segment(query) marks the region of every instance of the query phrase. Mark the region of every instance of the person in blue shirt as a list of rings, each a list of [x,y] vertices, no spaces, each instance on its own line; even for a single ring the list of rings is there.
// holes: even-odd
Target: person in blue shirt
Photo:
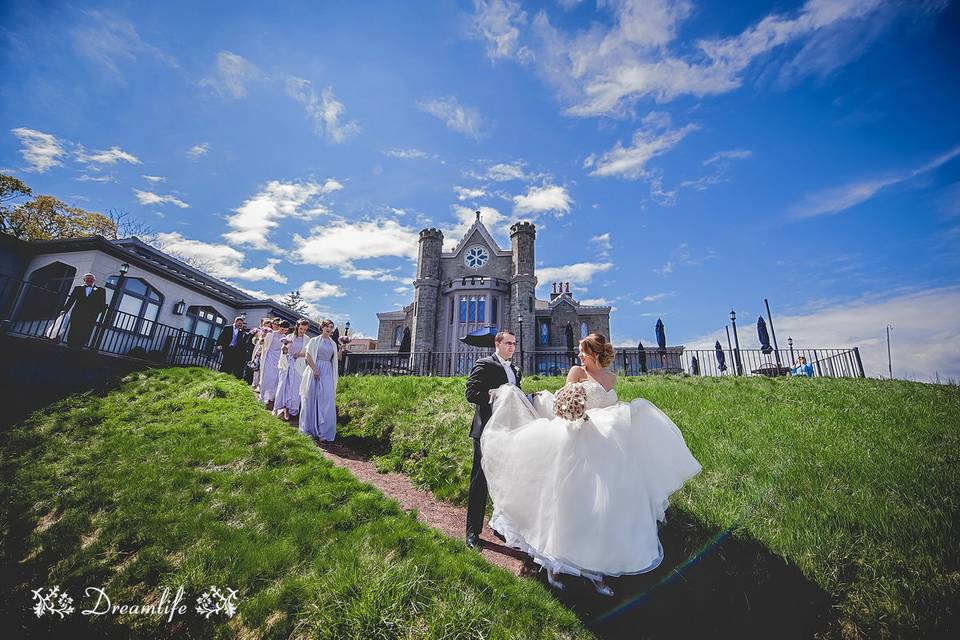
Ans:
[[[802,375],[808,377],[813,377],[814,374],[812,365],[808,364],[804,356],[799,356],[794,367],[791,371],[792,375]]]

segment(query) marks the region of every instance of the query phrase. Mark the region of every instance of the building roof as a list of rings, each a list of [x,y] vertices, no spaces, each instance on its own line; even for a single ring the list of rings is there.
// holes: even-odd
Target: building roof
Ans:
[[[501,249],[496,241],[492,236],[483,223],[478,218],[469,228],[457,244],[452,252],[443,252],[440,256],[449,258],[455,256],[463,250],[469,242],[474,233],[478,233],[489,247],[499,256],[506,256],[510,255],[511,251]]]
[[[109,240],[101,236],[24,242],[32,254],[36,255],[97,250],[112,255],[122,262],[135,264],[142,269],[173,281],[238,309],[264,307],[284,312],[288,315],[296,318],[302,315],[272,299],[259,299],[172,256],[134,237],[115,240]]]

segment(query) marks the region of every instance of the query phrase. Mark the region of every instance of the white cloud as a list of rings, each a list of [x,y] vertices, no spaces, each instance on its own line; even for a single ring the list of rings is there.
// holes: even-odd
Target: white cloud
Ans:
[[[217,70],[215,76],[203,79],[199,82],[200,86],[211,88],[220,95],[239,99],[246,96],[248,84],[267,78],[256,66],[241,56],[229,51],[222,51],[217,54]]]
[[[885,188],[904,182],[935,170],[960,155],[960,146],[956,146],[918,168],[908,172],[880,178],[873,178],[825,190],[806,196],[803,203],[793,208],[792,215],[796,218],[809,218],[841,212],[871,199]]]
[[[146,53],[173,68],[177,68],[178,64],[173,56],[142,40],[132,23],[106,12],[94,11],[84,11],[85,22],[71,30],[71,38],[74,47],[80,54],[106,69],[112,78],[122,84],[126,82],[120,68],[121,64],[135,62],[140,54]]]
[[[423,159],[431,157],[426,152],[415,148],[404,149],[400,148],[395,148],[391,149],[383,150],[383,154],[392,157],[400,159]]]
[[[398,257],[414,260],[418,253],[419,233],[392,220],[373,220],[354,222],[341,220],[313,228],[307,238],[295,233],[293,238],[295,247],[292,253],[293,259],[301,263],[331,268],[341,268],[352,267],[354,261],[375,258]]]
[[[603,234],[598,235],[591,238],[590,242],[596,246],[598,251],[598,256],[602,258],[607,258],[612,248],[612,245],[610,239],[610,233],[608,232]]]
[[[316,280],[312,280],[303,283],[299,288],[300,293],[306,302],[315,302],[323,298],[338,297],[343,297],[347,294],[338,286],[333,284],[325,283]]]
[[[525,195],[514,196],[514,213],[523,214],[554,213],[558,217],[570,212],[571,200],[568,192],[564,187],[555,185],[545,185],[541,187],[531,187]]]
[[[231,230],[222,236],[233,245],[243,245],[264,250],[277,250],[269,236],[270,232],[279,225],[279,221],[285,218],[310,219],[330,212],[318,199],[322,196],[343,187],[337,180],[328,179],[323,185],[312,181],[300,183],[294,182],[270,181],[260,191],[240,205],[226,220]]]
[[[478,112],[474,109],[460,104],[455,96],[447,96],[430,100],[418,102],[418,106],[421,110],[442,120],[449,129],[463,134],[478,141],[484,134],[484,123]]]
[[[724,160],[737,159],[745,159],[752,156],[752,151],[743,149],[734,149],[717,152],[703,162],[703,165],[707,166]]]
[[[654,273],[665,277],[673,272],[674,265],[672,261],[667,261],[662,267],[653,269]]]
[[[729,92],[741,86],[744,74],[756,58],[794,42],[807,43],[790,67],[792,74],[829,73],[860,55],[864,33],[875,39],[879,29],[864,29],[864,24],[889,20],[880,9],[892,7],[886,0],[808,0],[799,10],[785,14],[769,14],[735,36],[697,40],[694,51],[680,55],[672,50],[683,22],[694,13],[693,3],[687,0],[625,0],[597,4],[613,13],[608,27],[597,21],[576,33],[568,33],[552,25],[544,10],[533,19],[529,49],[523,44],[526,33],[518,30],[516,41],[505,31],[507,46],[499,50],[501,57],[512,56],[525,62],[535,58],[537,71],[556,88],[562,100],[569,105],[566,113],[576,116],[626,116],[640,99],[648,96],[663,103],[684,95],[700,97]],[[910,10],[908,2],[905,7],[893,7],[893,12]],[[478,4],[476,20],[486,14]]]
[[[611,306],[611,302],[604,298],[591,298],[585,299],[579,301],[581,304],[589,306]]]
[[[181,208],[188,208],[189,205],[175,196],[171,195],[159,195],[155,193],[141,190],[134,188],[133,190],[140,204],[147,205],[161,205],[167,203],[172,204]]]
[[[222,278],[234,278],[252,281],[269,280],[284,284],[288,278],[277,271],[276,267],[281,261],[277,259],[268,259],[266,266],[253,268],[243,266],[245,255],[236,249],[227,245],[207,243],[186,238],[178,233],[157,233],[157,243],[164,252],[183,259],[215,277]]]
[[[210,149],[209,143],[203,142],[205,143],[200,143],[190,148],[186,153],[187,156],[195,160],[202,156],[207,154]]]
[[[481,198],[487,196],[487,192],[484,189],[480,188],[473,189],[459,186],[455,186],[454,189],[458,196],[458,200],[462,201],[470,199],[471,200]]]
[[[351,265],[340,266],[338,271],[341,276],[345,278],[350,278],[358,280],[388,282],[400,282],[405,279],[393,273],[399,270],[399,268],[358,268]]]
[[[408,294],[412,293],[411,287],[407,286],[398,286],[393,289],[394,293],[403,295],[404,294]]]
[[[27,171],[32,171],[43,173],[56,166],[64,166],[59,158],[66,155],[66,151],[59,140],[54,135],[26,128],[15,128],[10,131],[20,140],[21,146],[20,153],[28,165]]]
[[[825,307],[809,314],[789,315],[776,314],[774,320],[779,346],[785,350],[787,337],[793,337],[795,349],[818,348],[859,347],[866,375],[887,377],[887,361],[885,327],[891,323],[891,343],[894,376],[929,382],[938,374],[942,378],[960,379],[960,325],[955,321],[960,315],[960,286],[922,290],[885,299],[863,298],[852,302]],[[726,335],[722,327],[712,333],[683,342],[689,348],[712,348],[714,341]],[[742,348],[759,348],[755,325],[737,327]],[[743,319],[756,315],[744,313]]]
[[[161,176],[143,175],[140,176],[149,182],[154,184],[166,181],[166,178]]]
[[[518,3],[508,0],[474,0],[475,13],[472,20],[473,33],[486,43],[486,54],[491,61],[516,56],[522,60],[529,59],[533,54],[525,47],[518,46],[520,35],[520,28],[527,24],[527,16]]]
[[[499,182],[517,180],[526,180],[528,177],[523,168],[524,164],[523,161],[516,161],[512,163],[500,163],[492,165],[487,171],[485,175],[487,179]]]
[[[308,116],[312,120],[315,133],[335,143],[341,143],[360,131],[360,127],[355,121],[343,122],[346,111],[345,105],[335,98],[332,87],[325,87],[318,97],[308,80],[290,76],[286,82],[286,91],[289,96],[304,105]]]
[[[666,297],[671,294],[665,293],[659,293],[647,295],[642,298],[642,302],[655,302],[660,300]]]
[[[558,281],[584,285],[589,284],[597,273],[604,272],[612,268],[614,264],[607,262],[599,263],[583,262],[564,266],[539,268],[536,269],[539,286],[545,286],[549,283]]]
[[[589,156],[584,163],[584,167],[592,169],[590,175],[603,177],[616,176],[628,179],[639,179],[649,176],[645,166],[649,160],[668,151],[685,138],[689,133],[698,129],[698,125],[688,124],[679,129],[669,129],[669,120],[656,112],[647,116],[644,120],[646,126],[635,131],[631,145],[625,147],[618,141],[614,147],[600,156]]]
[[[140,160],[135,156],[115,146],[107,150],[97,151],[92,154],[86,154],[81,146],[76,153],[77,160],[82,163],[88,163],[107,164],[112,165],[120,161],[126,162],[132,164],[140,164]]]
[[[75,181],[86,182],[96,182],[100,183],[117,182],[117,178],[115,176],[109,175],[92,176],[87,174],[84,174],[74,179]]]

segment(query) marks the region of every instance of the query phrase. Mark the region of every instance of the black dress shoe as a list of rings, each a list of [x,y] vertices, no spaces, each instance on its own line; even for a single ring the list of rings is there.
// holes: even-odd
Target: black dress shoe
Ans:
[[[477,550],[481,550],[481,542],[479,537],[475,532],[471,532],[466,535],[466,539],[465,541],[467,546],[472,549]]]

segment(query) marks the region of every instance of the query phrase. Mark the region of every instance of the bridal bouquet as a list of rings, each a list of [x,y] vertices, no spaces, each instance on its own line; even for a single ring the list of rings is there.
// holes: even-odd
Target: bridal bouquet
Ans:
[[[577,383],[567,385],[560,389],[555,396],[554,409],[554,414],[558,417],[572,421],[580,419],[585,417],[587,395],[582,385]]]

